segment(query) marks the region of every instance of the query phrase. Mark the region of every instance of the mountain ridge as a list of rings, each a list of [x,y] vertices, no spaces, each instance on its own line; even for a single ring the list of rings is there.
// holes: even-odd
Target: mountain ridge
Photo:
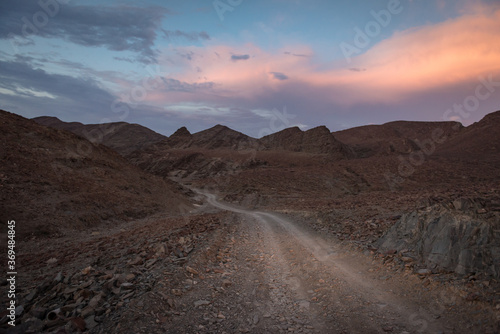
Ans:
[[[141,149],[167,138],[159,134],[148,128],[141,125],[124,122],[117,122],[97,124],[85,124],[78,122],[66,122],[62,121],[56,117],[46,116],[32,118],[37,123],[43,125],[72,132],[94,143],[102,144],[115,150],[123,156],[124,156],[136,150]]]
[[[418,143],[432,138],[434,131],[442,131],[441,135],[449,141],[456,136],[473,132],[474,126],[479,123],[484,127],[485,121],[494,122],[500,118],[500,110],[486,115],[482,120],[466,127],[459,122],[447,121],[393,121],[378,125],[366,125],[333,132],[323,125],[304,131],[297,127],[291,127],[257,139],[223,125],[219,124],[207,129],[192,134],[185,126],[181,127],[169,137],[161,135],[147,128],[140,125],[122,122],[87,125],[79,122],[64,122],[55,117],[45,116],[34,118],[37,123],[57,128],[68,130],[79,135],[101,143],[117,151],[122,155],[126,156],[137,150],[142,150],[148,147],[163,147],[163,149],[186,149],[233,150],[237,151],[248,150],[264,151],[269,150],[278,150],[316,154],[324,154],[337,155],[342,158],[364,158],[376,155],[408,154],[421,149]],[[443,145],[451,151],[451,144]],[[138,131],[140,135],[129,135]],[[440,148],[438,152],[444,152],[444,148]],[[90,135],[97,132],[97,136]],[[481,135],[481,130],[476,131]]]

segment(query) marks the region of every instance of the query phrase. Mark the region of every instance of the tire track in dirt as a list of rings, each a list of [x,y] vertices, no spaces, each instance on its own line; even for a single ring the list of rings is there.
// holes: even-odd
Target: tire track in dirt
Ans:
[[[393,287],[389,284],[365,275],[367,268],[358,263],[349,263],[354,259],[339,244],[334,244],[275,214],[242,209],[218,202],[213,194],[204,194],[210,204],[220,209],[230,211],[245,216],[247,225],[252,225],[254,238],[260,238],[254,231],[259,228],[263,235],[262,240],[256,240],[255,247],[260,247],[266,261],[267,274],[272,308],[275,312],[281,312],[289,320],[294,317],[302,319],[297,329],[288,323],[279,329],[292,332],[296,330],[304,331],[309,329],[322,333],[347,333],[358,332],[381,333],[389,332],[406,333],[447,333],[444,319],[438,319],[420,303],[403,296],[400,287]]]

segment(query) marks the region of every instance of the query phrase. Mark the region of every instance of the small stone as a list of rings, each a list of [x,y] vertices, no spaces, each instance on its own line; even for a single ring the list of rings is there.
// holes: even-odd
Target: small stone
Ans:
[[[86,328],[89,330],[91,330],[97,326],[98,326],[98,324],[95,320],[94,316],[92,315],[86,318],[85,319]]]
[[[419,269],[418,271],[417,269],[417,274],[422,275],[428,275],[432,273],[430,269]]]
[[[80,315],[82,316],[80,317],[87,318],[89,316],[94,315],[95,311],[94,307],[88,306],[83,309],[82,310]]]
[[[466,300],[469,301],[474,301],[479,300],[481,296],[478,292],[473,292],[475,293],[469,293],[471,294],[467,295]]]
[[[120,288],[122,288],[126,290],[130,290],[134,288],[134,284],[127,282],[123,283],[120,286]]]
[[[35,298],[38,293],[38,291],[39,290],[35,289],[33,290],[27,295],[25,299],[26,299],[26,301],[30,302]]]
[[[384,332],[391,332],[393,331],[393,327],[387,326],[386,326],[382,328]]]
[[[45,262],[50,265],[53,264],[57,263],[58,260],[55,258],[51,258]]]
[[[16,317],[20,317],[24,312],[24,307],[21,305],[17,306],[15,309],[15,313]]]
[[[59,272],[54,279],[54,281],[59,282],[60,282],[64,279],[63,278],[62,272]]]
[[[143,258],[140,256],[138,256],[128,262],[127,264],[131,266],[139,265],[143,263]]]
[[[226,288],[232,285],[232,282],[231,281],[226,279],[227,280],[223,280],[222,282],[222,286]]]
[[[198,275],[199,273],[198,271],[188,266],[186,266],[186,271],[194,275]]]
[[[174,308],[175,307],[175,303],[173,299],[169,299],[168,298],[167,303],[170,307],[170,308]]]
[[[82,274],[87,275],[90,273],[93,268],[90,266],[88,267],[87,267],[82,270]]]
[[[181,296],[182,294],[181,290],[177,289],[172,289],[171,291],[173,295],[177,296]]]
[[[158,259],[154,258],[151,259],[147,261],[146,262],[144,265],[146,268],[150,268],[151,267],[156,263]]]
[[[207,305],[211,304],[210,303],[210,302],[206,300],[199,300],[194,302],[194,306],[197,307]]]
[[[226,319],[226,318],[220,311],[217,316],[217,318],[222,319]]]
[[[102,299],[102,295],[100,294],[99,294],[95,296],[90,300],[88,305],[93,308],[96,308],[100,303]]]

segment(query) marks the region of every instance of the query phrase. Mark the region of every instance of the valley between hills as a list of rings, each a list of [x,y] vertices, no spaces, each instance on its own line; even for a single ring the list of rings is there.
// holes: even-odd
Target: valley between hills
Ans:
[[[16,327],[10,327],[7,308],[0,311],[0,333],[435,333],[500,333],[500,110],[487,115],[480,121],[466,127],[456,122],[420,122],[398,121],[331,132],[325,125],[305,131],[292,127],[256,140],[221,124],[194,134],[184,127],[167,137],[139,125],[122,122],[90,125],[64,122],[52,116],[27,119],[7,111],[0,111],[1,161],[0,175],[2,248],[7,237],[7,221],[16,221]],[[2,281],[0,300],[7,306],[8,281]]]

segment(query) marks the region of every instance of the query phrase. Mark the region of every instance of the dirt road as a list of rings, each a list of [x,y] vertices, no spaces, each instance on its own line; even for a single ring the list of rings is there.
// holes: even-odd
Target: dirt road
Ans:
[[[185,315],[190,319],[198,319],[197,312],[201,311],[204,315],[193,329],[202,333],[225,332],[280,333],[284,332],[303,333],[446,333],[459,332],[456,321],[445,312],[456,298],[442,294],[437,296],[425,291],[418,279],[414,280],[376,269],[368,257],[344,249],[332,240],[308,230],[302,226],[276,214],[242,209],[218,202],[214,194],[205,194],[209,204],[217,208],[235,213],[234,220],[229,238],[231,246],[221,264],[224,269],[221,284],[210,282],[211,286],[223,286],[222,291],[215,288],[216,294],[203,293],[203,289],[197,288],[196,301],[190,301],[198,306]]]

